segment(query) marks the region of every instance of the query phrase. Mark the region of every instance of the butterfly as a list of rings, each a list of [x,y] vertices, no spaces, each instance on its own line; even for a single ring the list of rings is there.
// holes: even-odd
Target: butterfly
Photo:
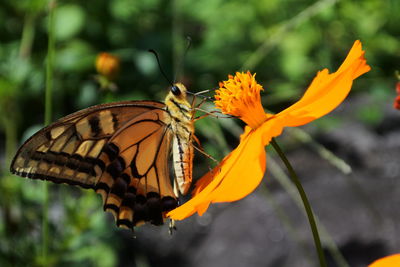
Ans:
[[[165,220],[165,214],[178,206],[178,196],[186,194],[192,182],[193,140],[197,140],[194,134],[194,101],[190,104],[187,99],[187,90],[183,84],[178,83],[172,85],[163,103],[155,101],[127,101],[97,105],[82,110],[62,118],[39,131],[27,140],[18,150],[11,164],[10,170],[13,174],[34,179],[48,180],[57,183],[64,183],[93,189],[102,196],[104,210],[112,213],[118,227],[131,229],[146,222],[160,226]],[[171,152],[175,177],[170,181],[169,160]]]

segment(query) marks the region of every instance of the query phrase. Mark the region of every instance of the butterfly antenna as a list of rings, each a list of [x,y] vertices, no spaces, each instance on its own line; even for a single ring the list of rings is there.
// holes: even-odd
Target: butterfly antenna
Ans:
[[[167,76],[163,70],[163,68],[162,68],[158,54],[155,50],[151,49],[149,49],[148,52],[153,53],[155,56],[160,70],[162,74],[169,84],[172,86],[175,85],[172,82]]]
[[[183,69],[184,62],[189,49],[190,49],[192,41],[191,37],[187,36],[186,38],[187,42],[186,48],[183,55],[181,62],[179,64],[174,77],[174,82],[176,82],[176,79],[178,75],[179,71]]]

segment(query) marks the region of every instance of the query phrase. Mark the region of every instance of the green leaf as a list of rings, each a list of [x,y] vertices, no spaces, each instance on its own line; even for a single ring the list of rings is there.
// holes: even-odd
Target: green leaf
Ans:
[[[59,69],[64,71],[69,72],[77,73],[78,71],[87,70],[92,68],[94,73],[95,55],[92,50],[90,46],[85,42],[80,40],[73,40],[68,42],[66,46],[62,49],[57,52],[56,65]]]
[[[85,21],[85,14],[81,7],[77,5],[65,5],[56,9],[55,24],[55,38],[60,41],[66,40],[71,38],[77,34],[81,31],[84,25]]]

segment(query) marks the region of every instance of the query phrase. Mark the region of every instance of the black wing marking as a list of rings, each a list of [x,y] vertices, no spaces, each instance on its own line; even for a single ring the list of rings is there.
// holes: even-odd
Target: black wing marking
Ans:
[[[166,212],[175,208],[178,204],[170,182],[168,164],[171,140],[173,134],[169,128],[168,120],[160,119],[166,114],[160,111],[149,112],[136,117],[129,122],[110,139],[99,158],[104,164],[104,171],[96,187],[96,192],[102,196],[105,210],[111,212],[114,216],[119,227],[131,228],[138,224],[148,221],[156,225],[163,224]]]

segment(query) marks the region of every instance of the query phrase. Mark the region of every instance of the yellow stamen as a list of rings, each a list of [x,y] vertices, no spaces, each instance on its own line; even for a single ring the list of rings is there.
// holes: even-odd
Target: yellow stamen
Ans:
[[[243,73],[237,72],[235,76],[228,75],[229,79],[220,83],[220,88],[216,91],[215,100],[216,98],[215,104],[224,114],[228,114],[239,117],[243,121],[252,128],[255,129],[268,119],[268,117],[265,113],[260,101],[260,93],[263,89],[262,86],[257,83],[255,79],[256,74],[252,75],[249,71],[247,73],[241,72]]]

